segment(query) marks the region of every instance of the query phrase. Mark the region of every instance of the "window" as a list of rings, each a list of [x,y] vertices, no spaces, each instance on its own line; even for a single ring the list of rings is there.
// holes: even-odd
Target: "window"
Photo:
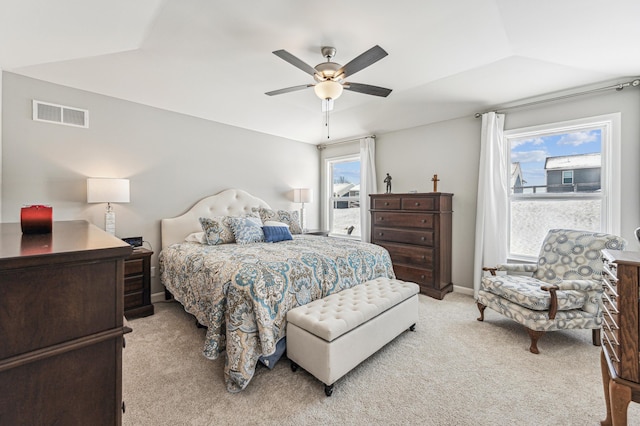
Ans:
[[[330,234],[335,236],[354,237],[361,238],[360,211],[360,155],[349,156],[329,159],[326,160],[327,191],[328,209],[327,215]]]
[[[509,216],[509,258],[516,260],[532,260],[537,259],[541,243],[549,229],[558,228],[581,229],[619,234],[620,183],[619,166],[620,160],[619,113],[603,116],[529,128],[506,131],[505,136],[509,145],[511,162]]]

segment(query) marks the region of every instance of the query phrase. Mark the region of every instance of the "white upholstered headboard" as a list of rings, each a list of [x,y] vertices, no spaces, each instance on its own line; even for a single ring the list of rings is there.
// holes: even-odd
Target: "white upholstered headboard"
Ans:
[[[161,220],[161,228],[162,250],[172,244],[184,241],[185,237],[192,233],[203,231],[199,220],[200,217],[226,216],[236,216],[251,212],[252,207],[260,207],[271,208],[268,204],[259,198],[253,196],[245,191],[237,189],[228,189],[217,194],[202,199],[181,216]]]

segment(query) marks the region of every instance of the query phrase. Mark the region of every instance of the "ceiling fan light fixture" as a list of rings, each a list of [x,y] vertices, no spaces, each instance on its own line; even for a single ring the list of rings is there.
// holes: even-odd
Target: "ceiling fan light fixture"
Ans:
[[[316,84],[314,87],[314,91],[319,98],[323,100],[328,99],[332,99],[334,100],[340,97],[343,91],[343,85],[334,81],[328,80]]]

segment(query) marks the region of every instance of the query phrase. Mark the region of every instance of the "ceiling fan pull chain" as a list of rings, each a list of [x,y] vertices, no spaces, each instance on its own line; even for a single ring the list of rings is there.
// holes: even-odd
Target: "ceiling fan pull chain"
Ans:
[[[325,124],[327,131],[327,139],[330,139],[330,134],[329,117],[329,113],[328,104],[325,113]],[[327,100],[325,100],[326,103],[330,102]]]

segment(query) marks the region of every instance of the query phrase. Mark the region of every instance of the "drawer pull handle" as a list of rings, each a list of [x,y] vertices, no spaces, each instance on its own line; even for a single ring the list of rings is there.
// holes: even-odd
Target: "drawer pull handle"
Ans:
[[[423,237],[425,236],[421,237],[421,241],[425,241],[425,237]]]
[[[422,260],[426,260],[426,256],[422,256]]]
[[[380,233],[377,235],[382,236],[384,235],[383,232],[378,232]]]
[[[379,221],[383,221],[384,218],[383,217],[379,217]]]
[[[421,279],[425,279],[425,275],[421,275]]]
[[[416,201],[415,206],[420,206],[420,204],[421,203],[417,202]]]
[[[385,202],[384,205],[387,206],[389,205],[389,202]]]

